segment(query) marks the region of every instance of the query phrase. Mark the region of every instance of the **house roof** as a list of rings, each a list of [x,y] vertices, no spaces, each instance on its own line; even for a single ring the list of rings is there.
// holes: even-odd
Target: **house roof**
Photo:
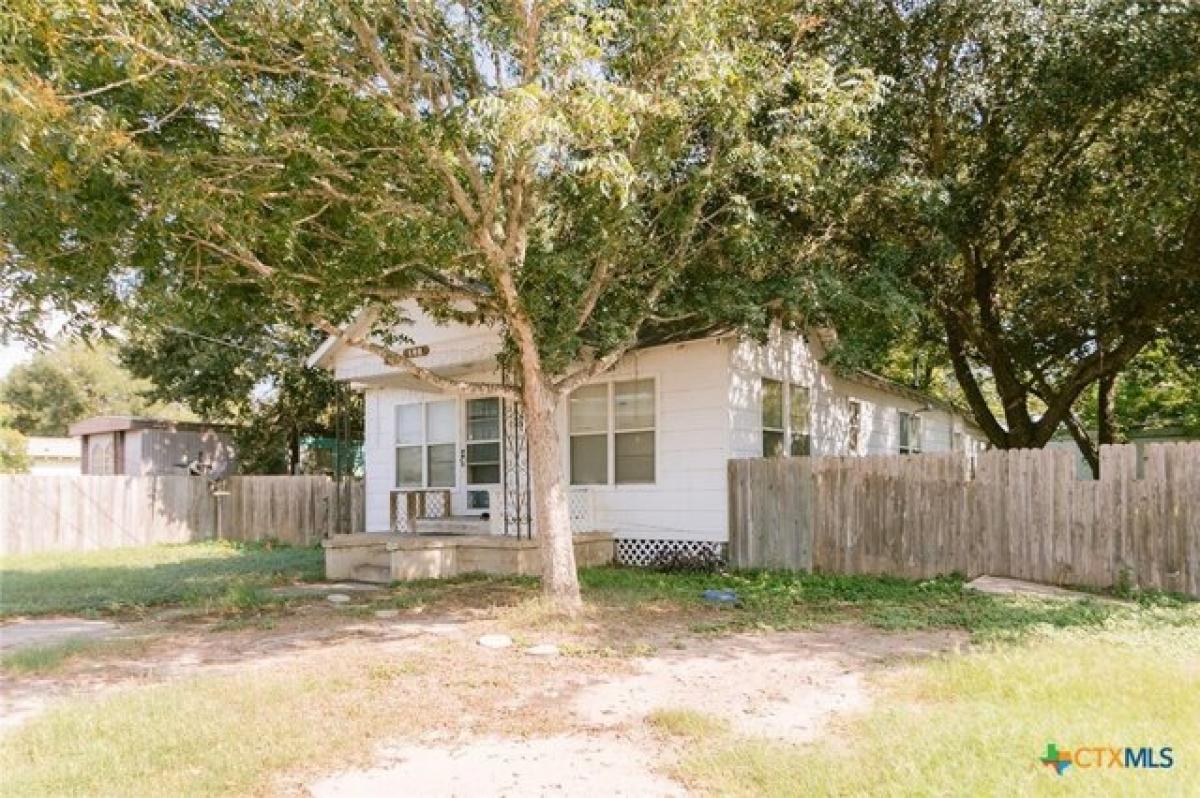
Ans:
[[[925,403],[931,407],[958,414],[966,414],[966,410],[949,401],[939,398],[921,390],[863,369],[856,369],[847,373],[844,378],[869,385],[875,388],[906,397],[913,400]]]
[[[737,333],[731,326],[686,320],[681,322],[667,322],[650,325],[642,331],[635,349],[642,349],[669,344],[720,337]],[[900,396],[949,413],[959,415],[978,431],[978,427],[967,410],[953,403],[912,387],[866,370],[856,369],[838,375],[844,379]],[[311,367],[329,367],[333,357],[345,346],[345,334],[359,334],[373,317],[367,312],[363,312],[347,327],[344,335],[330,335],[305,361]],[[816,340],[824,351],[837,339],[836,331],[831,328],[813,328],[806,331],[806,337]]]
[[[346,334],[359,334],[370,321],[372,314],[366,311],[361,311],[340,335],[329,335],[312,354],[307,357],[305,362],[308,367],[313,368],[328,367],[333,358],[345,345]]]
[[[236,425],[200,422],[175,421],[167,419],[126,415],[92,417],[78,422],[69,426],[69,434],[76,437],[85,435],[100,434],[111,432],[147,429],[167,429],[175,431],[204,431],[229,432],[236,428]]]

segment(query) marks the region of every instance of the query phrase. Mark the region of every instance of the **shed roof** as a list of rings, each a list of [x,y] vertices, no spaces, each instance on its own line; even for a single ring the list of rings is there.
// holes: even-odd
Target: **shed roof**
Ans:
[[[111,416],[97,416],[74,423],[69,428],[70,435],[78,436],[147,429],[165,429],[175,431],[204,431],[229,432],[237,427],[234,425],[218,423],[179,421],[166,419],[126,415],[113,415]]]

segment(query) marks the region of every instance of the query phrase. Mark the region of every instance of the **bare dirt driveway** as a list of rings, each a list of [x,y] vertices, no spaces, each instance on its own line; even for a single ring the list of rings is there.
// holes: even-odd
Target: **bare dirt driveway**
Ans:
[[[522,591],[481,583],[461,586],[455,600],[396,610],[386,595],[361,594],[340,605],[318,596],[255,615],[215,616],[168,610],[106,626],[102,635],[142,640],[137,650],[86,649],[49,673],[9,674],[0,685],[0,696],[15,729],[62,698],[103,696],[153,685],[187,684],[192,677],[268,676],[287,671],[358,678],[366,689],[329,703],[337,712],[321,721],[322,733],[352,740],[347,746],[262,774],[263,794],[298,796],[543,796],[574,795],[674,796],[691,794],[675,777],[684,740],[655,717],[696,717],[718,723],[724,732],[801,743],[840,732],[838,721],[871,705],[873,671],[965,646],[966,634],[955,631],[890,632],[858,623],[831,623],[803,631],[714,634],[701,628],[720,613],[662,605],[596,607],[583,618],[565,622],[543,617]],[[513,644],[497,649],[478,644],[482,636],[508,634]],[[370,708],[372,721],[350,720],[336,714]],[[297,697],[301,713],[326,712]],[[540,644],[552,652],[531,653]]]
[[[568,733],[527,739],[489,737],[433,743],[400,743],[381,748],[375,766],[330,775],[304,785],[312,796],[530,796],[579,795],[675,796],[688,794],[686,788],[669,777],[676,749],[646,723],[656,711],[701,713],[728,722],[734,731],[800,743],[830,731],[829,720],[865,709],[872,698],[867,676],[873,669],[963,646],[966,637],[956,631],[892,633],[855,625],[838,625],[810,631],[693,638],[676,648],[631,660],[625,672],[595,676],[560,698],[569,706],[570,726]]]

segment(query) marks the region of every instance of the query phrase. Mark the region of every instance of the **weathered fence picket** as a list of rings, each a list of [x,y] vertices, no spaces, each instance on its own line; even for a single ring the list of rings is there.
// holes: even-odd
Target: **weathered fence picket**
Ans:
[[[730,558],[734,565],[850,573],[883,573],[922,578],[956,571],[972,576],[986,573],[1052,583],[1107,587],[1126,577],[1137,586],[1200,595],[1200,443],[1147,444],[1140,452],[1134,445],[1101,446],[1101,480],[1077,480],[1071,452],[1053,449],[984,452],[972,466],[957,454],[859,458],[785,458],[731,461],[729,465]]]
[[[310,545],[337,531],[362,531],[364,498],[362,482],[343,481],[340,502],[334,480],[323,476],[243,476],[227,479],[218,493],[205,478],[182,476],[0,476],[0,553],[12,554],[56,550],[86,550],[163,543],[180,543],[221,538],[236,541],[276,540],[293,545]],[[341,524],[335,519],[340,509]]]

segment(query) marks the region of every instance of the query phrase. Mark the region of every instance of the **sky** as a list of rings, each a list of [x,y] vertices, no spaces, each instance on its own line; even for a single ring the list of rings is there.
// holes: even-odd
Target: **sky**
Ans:
[[[30,358],[32,353],[29,349],[19,342],[13,342],[8,344],[0,344],[0,378],[4,377],[13,367]]]

